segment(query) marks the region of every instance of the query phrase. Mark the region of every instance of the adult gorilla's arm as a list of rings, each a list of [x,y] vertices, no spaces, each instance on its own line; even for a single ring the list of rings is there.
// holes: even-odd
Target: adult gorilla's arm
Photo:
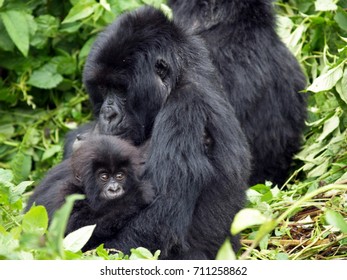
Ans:
[[[209,91],[208,83],[205,90],[202,85],[191,84],[178,89],[169,96],[166,104],[157,116],[152,135],[145,176],[155,188],[158,195],[153,203],[132,220],[128,224],[124,229],[120,231],[116,238],[105,242],[105,247],[116,248],[127,253],[131,248],[143,246],[153,251],[160,249],[162,258],[169,258],[173,257],[190,258],[184,254],[191,249],[188,243],[190,231],[194,226],[195,222],[199,224],[198,228],[207,228],[216,223],[222,222],[222,235],[218,232],[218,239],[213,232],[203,241],[221,244],[220,238],[225,238],[232,218],[236,211],[230,212],[225,203],[236,203],[233,209],[239,210],[243,204],[243,196],[249,171],[249,158],[246,142],[231,108],[220,98],[214,90]],[[210,213],[215,213],[217,220],[208,220],[198,216],[193,218],[196,204],[203,191],[211,188],[215,191],[209,191],[210,201],[200,213],[211,217]],[[218,131],[218,139],[213,144],[212,151],[206,157],[203,135],[212,123],[211,130]],[[218,217],[221,208],[227,213],[220,213],[228,216],[226,225],[223,217]],[[244,174],[244,178],[237,182],[230,182],[226,180],[230,178],[234,180],[240,179],[240,173]],[[206,258],[201,252],[198,258]],[[235,170],[234,166],[239,166],[241,170]],[[229,189],[236,185],[236,190]],[[222,167],[226,164],[232,168]],[[239,162],[231,163],[234,159]],[[206,251],[211,248],[207,245]],[[236,193],[234,197],[230,195]]]

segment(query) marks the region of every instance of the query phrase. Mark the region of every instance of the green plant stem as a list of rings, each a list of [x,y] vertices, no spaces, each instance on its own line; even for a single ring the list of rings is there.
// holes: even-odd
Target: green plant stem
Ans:
[[[250,255],[253,249],[254,249],[258,246],[260,242],[265,236],[266,235],[272,231],[284,220],[289,217],[291,213],[301,205],[305,202],[318,195],[327,192],[331,190],[342,190],[347,191],[347,185],[330,184],[330,185],[325,186],[311,192],[307,194],[293,204],[277,218],[274,221],[273,225],[267,230],[263,232],[261,236],[257,236],[256,238],[249,248],[240,256],[240,260],[244,260],[248,258]]]

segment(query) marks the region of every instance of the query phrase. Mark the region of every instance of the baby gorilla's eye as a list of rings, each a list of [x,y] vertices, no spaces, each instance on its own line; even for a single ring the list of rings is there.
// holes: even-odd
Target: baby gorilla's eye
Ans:
[[[115,177],[117,179],[115,180],[121,181],[125,178],[125,174],[122,172],[118,172]]]
[[[99,176],[99,178],[103,181],[107,181],[109,179],[109,175],[106,173],[101,173]]]

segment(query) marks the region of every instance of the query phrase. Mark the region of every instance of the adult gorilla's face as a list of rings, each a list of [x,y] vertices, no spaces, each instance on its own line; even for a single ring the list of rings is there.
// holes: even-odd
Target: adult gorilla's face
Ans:
[[[99,131],[103,134],[117,135],[122,138],[133,141],[135,145],[139,145],[149,138],[155,118],[171,90],[178,75],[178,59],[175,34],[172,34],[172,27],[165,29],[164,25],[172,25],[164,16],[156,22],[148,23],[148,19],[135,13],[132,17],[121,17],[98,37],[89,55],[84,71],[84,81],[92,103]]]

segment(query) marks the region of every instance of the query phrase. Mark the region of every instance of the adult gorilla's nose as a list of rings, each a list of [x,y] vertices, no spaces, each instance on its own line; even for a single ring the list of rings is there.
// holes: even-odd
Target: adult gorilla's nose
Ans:
[[[117,118],[118,114],[114,109],[112,106],[106,106],[103,111],[103,116],[106,121],[110,123],[115,119]]]

